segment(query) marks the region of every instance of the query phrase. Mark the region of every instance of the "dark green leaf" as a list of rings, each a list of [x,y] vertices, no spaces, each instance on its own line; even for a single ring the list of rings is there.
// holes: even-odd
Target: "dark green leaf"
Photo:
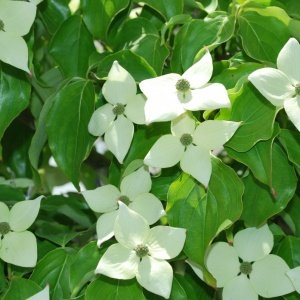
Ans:
[[[278,248],[277,249],[276,254],[282,257],[289,266],[290,268],[294,268],[300,266],[300,238],[295,237],[291,236],[286,236],[281,242]]]

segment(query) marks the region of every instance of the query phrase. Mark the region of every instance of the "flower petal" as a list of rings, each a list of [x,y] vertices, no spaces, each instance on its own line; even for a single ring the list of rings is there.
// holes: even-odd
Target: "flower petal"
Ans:
[[[299,294],[300,292],[300,266],[299,266],[295,268],[287,271],[286,274],[289,278],[293,284],[295,288],[295,289]]]
[[[277,66],[279,70],[286,74],[293,83],[296,84],[300,82],[300,46],[298,42],[295,38],[290,38],[288,41],[281,50],[277,58]]]
[[[182,251],[184,244],[186,236],[186,230],[182,228],[178,228],[167,226],[157,226],[150,229],[149,235],[147,239],[147,243],[149,247],[149,252],[152,257],[159,259],[171,259],[175,257]]]
[[[122,164],[131,144],[134,132],[134,127],[132,122],[123,116],[121,115],[116,119],[106,132],[104,138],[106,144],[109,150],[114,154],[118,161]]]
[[[165,135],[160,137],[152,147],[147,154],[144,160],[144,163],[152,167],[167,168],[175,165],[179,162],[182,157],[184,153],[184,147],[180,142],[179,138],[175,137],[172,135]]]
[[[290,293],[294,291],[294,287],[292,283],[286,274],[289,268],[285,261],[279,256],[270,254],[262,259],[255,262],[252,266],[253,270],[250,274],[250,281],[252,285],[258,294],[263,297],[267,298],[278,297]]]
[[[50,300],[49,284],[48,286],[47,284],[46,286],[43,290],[32,296],[28,298],[25,299],[27,300]]]
[[[22,36],[26,35],[29,31],[34,21],[36,13],[36,6],[31,3],[20,1],[15,1],[1,0],[0,11],[0,20],[2,20],[4,24],[4,28],[5,32],[9,33],[15,36]],[[2,46],[1,49],[2,52]]]
[[[189,134],[193,135],[194,131],[195,131],[196,123],[194,119],[187,113],[185,113],[175,119],[171,122],[171,130],[172,134],[179,138],[184,134]]]
[[[149,225],[151,225],[158,221],[161,217],[165,215],[165,213],[164,209],[160,200],[152,194],[148,193],[144,193],[139,195],[132,200],[134,201],[129,204],[129,208],[133,210],[138,213],[145,218]]]
[[[139,169],[124,177],[122,181],[121,180],[120,188],[122,195],[125,195],[130,198],[131,201],[133,201],[132,199],[136,197],[137,195],[149,192],[151,188],[152,183],[150,174],[149,173],[144,167],[139,168]]]
[[[114,230],[115,234],[115,237],[119,243],[128,248],[133,249],[138,245],[143,244],[147,237],[150,229],[148,224],[146,220],[141,216],[137,213],[127,207],[126,205],[119,201],[119,213],[116,219]]]
[[[12,230],[17,232],[26,230],[28,228],[32,225],[36,218],[39,212],[41,199],[45,196],[41,196],[33,200],[28,200],[17,202],[12,208],[11,207],[9,224]]]
[[[28,50],[27,45],[22,37],[16,36],[10,33],[0,31],[0,61],[2,61],[24,71],[28,73],[30,73],[29,69],[28,68]]]
[[[0,203],[0,222],[9,222],[9,220],[10,214],[9,209],[5,203],[1,202]]]
[[[291,83],[289,79],[284,73],[279,70],[272,68],[263,68],[257,70],[250,74],[248,78],[254,86],[258,89],[261,94],[275,106],[282,106],[284,100],[291,97],[294,93],[294,88]]]
[[[172,73],[169,74],[163,75],[158,77],[144,80],[140,82],[139,86],[141,90],[146,97],[149,98],[155,97],[156,99],[156,104],[159,105],[161,97],[158,96],[167,93],[175,93],[176,91],[176,85],[177,81],[182,77],[178,74]]]
[[[108,240],[114,236],[114,227],[116,218],[118,214],[118,210],[116,210],[111,212],[102,214],[102,215],[98,218],[96,226],[97,236],[97,245],[99,248],[102,244],[102,243]]]
[[[236,277],[240,270],[239,269],[240,265],[239,261],[238,256],[234,248],[228,244],[224,242],[217,242],[210,247],[206,259],[206,265],[208,270],[213,276],[217,282],[217,287],[223,287],[229,283],[232,279]]]
[[[88,126],[88,130],[92,135],[97,136],[102,136],[107,130],[114,120],[115,116],[113,112],[113,106],[110,104],[105,104],[97,109],[93,114],[89,122]]]
[[[145,124],[145,113],[144,108],[145,110],[145,105],[146,99],[144,95],[140,94],[133,96],[128,102],[125,108],[125,114],[129,120],[136,124]]]
[[[139,262],[139,258],[134,251],[127,248],[118,243],[110,246],[101,258],[94,273],[102,274],[112,278],[119,279],[133,279],[136,275]]]
[[[186,173],[190,175],[196,179],[201,183],[206,186],[208,185],[211,176],[212,168],[210,152],[205,148],[192,145],[187,147],[187,148],[180,162],[181,169]]]
[[[273,247],[274,243],[273,235],[269,228],[267,224],[259,228],[252,227],[239,231],[234,237],[233,245],[238,254],[244,261],[248,262],[252,262],[260,259],[268,255],[271,251]]]
[[[212,58],[209,51],[206,51],[206,52],[202,58],[183,73],[182,77],[189,81],[190,85],[192,89],[198,88],[202,86],[207,83],[210,79],[212,75],[213,69],[213,65]]]
[[[136,277],[139,284],[147,290],[153,293],[161,296],[167,299],[169,298],[171,291],[173,276],[173,270],[169,263],[165,261],[158,260],[149,256],[145,256],[142,260],[139,265],[138,270]]]
[[[106,185],[97,188],[93,190],[87,190],[82,192],[82,194],[91,209],[96,212],[101,213],[105,213],[113,211],[117,209],[118,208],[118,204],[117,203],[118,199],[121,195],[120,191],[114,186],[112,185]]]
[[[300,96],[295,97],[290,99],[288,99],[283,103],[284,107],[285,110],[288,116],[291,121],[300,132]]]
[[[191,100],[188,101],[182,104],[186,110],[194,111],[211,109],[215,109],[227,107],[230,107],[231,104],[225,87],[221,84],[217,83],[213,83],[205,86],[199,89],[191,90]]]
[[[236,277],[227,284],[225,286],[223,290],[222,297],[223,300],[258,300],[258,296],[257,294],[251,285],[250,281],[249,280],[245,275],[241,275],[241,276]]]
[[[4,236],[0,250],[0,258],[6,262],[19,266],[24,267],[33,267],[36,265],[37,257],[37,243],[34,234],[28,231],[21,232],[10,232]]]
[[[134,79],[127,70],[126,70],[120,65],[119,65],[118,61],[114,61],[108,75],[108,79],[104,84],[102,90],[104,96],[107,101],[112,104],[116,104],[118,103],[123,104],[127,104],[131,98],[135,97],[137,89],[135,80]]]
[[[225,121],[215,120],[208,120],[200,124],[196,129],[193,137],[195,144],[210,150],[216,149],[222,147],[226,142],[230,140],[233,135],[240,125],[240,122]]]

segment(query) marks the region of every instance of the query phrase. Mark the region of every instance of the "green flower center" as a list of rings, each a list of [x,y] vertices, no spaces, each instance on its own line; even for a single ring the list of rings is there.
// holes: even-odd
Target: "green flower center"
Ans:
[[[300,83],[295,86],[295,91],[296,95],[300,95]]]
[[[190,89],[190,85],[189,81],[188,81],[185,79],[179,79],[176,84],[176,89],[179,91],[184,93],[185,92],[189,91]]]
[[[181,142],[183,146],[187,146],[191,144],[193,141],[192,135],[190,134],[185,133],[185,134],[182,135],[180,139],[180,143]]]
[[[252,271],[252,264],[248,262],[242,262],[240,265],[240,271],[242,274],[249,275]]]
[[[10,232],[11,229],[9,224],[6,222],[0,222],[0,234],[3,235],[4,235]]]
[[[139,245],[134,249],[138,257],[142,258],[142,257],[146,256],[149,252],[149,250],[147,246],[142,244],[140,245]]]
[[[130,200],[127,196],[123,195],[121,196],[117,199],[127,205],[130,204]]]
[[[0,31],[4,31],[4,23],[0,18]]]
[[[117,103],[118,104],[114,105],[113,110],[112,110],[115,115],[119,115],[123,114],[125,110],[125,106],[123,104]]]

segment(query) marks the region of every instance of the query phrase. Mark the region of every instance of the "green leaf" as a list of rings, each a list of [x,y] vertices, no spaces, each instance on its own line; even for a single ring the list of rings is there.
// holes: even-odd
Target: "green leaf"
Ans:
[[[39,261],[34,270],[30,278],[33,281],[42,286],[49,284],[50,288],[51,300],[57,300],[65,299],[70,297],[70,286],[69,279],[70,265],[74,258],[74,253],[69,249],[57,248],[46,255]]]
[[[95,270],[101,256],[107,249],[106,247],[102,247],[100,251],[97,246],[96,242],[93,241],[81,248],[76,255],[73,262],[70,267],[70,281],[71,295],[76,296],[77,294],[87,282],[91,281],[95,276]]]
[[[0,184],[0,201],[6,202],[7,201],[11,201],[15,202],[24,200],[25,198],[25,197],[22,191],[13,187],[6,185],[4,185]]]
[[[28,106],[30,97],[31,87],[25,76],[24,72],[12,67],[6,65],[2,63],[0,66],[0,87],[1,85],[0,94],[0,112],[1,116],[0,123],[0,140],[1,140],[5,131],[12,121]]]
[[[135,79],[138,82],[152,77],[156,77],[156,73],[147,61],[142,57],[136,54],[135,54],[128,50],[123,50],[116,53],[108,55],[101,60],[97,65],[97,77],[102,78],[106,77],[114,61],[117,60],[121,66],[127,70]]]
[[[252,174],[250,174],[244,179],[245,191],[243,199],[244,208],[243,211],[242,218],[245,222],[247,226],[252,227],[259,226],[265,223],[269,218],[282,211],[287,205],[295,193],[297,182],[297,178],[293,166],[291,166],[285,154],[278,144],[274,143],[272,151],[272,191],[266,186],[256,181]]]
[[[280,6],[278,5],[279,3],[281,7],[293,18],[300,19],[300,2],[297,0],[275,0],[277,1],[273,4]]]
[[[223,230],[234,223],[240,217],[242,210],[242,204],[241,200],[243,192],[243,186],[241,181],[233,170],[217,159],[212,158],[213,169],[207,193],[206,195],[203,187],[190,177],[185,174],[170,186],[168,197],[168,219],[171,226],[187,228],[187,236],[185,244],[184,251],[191,260],[196,262],[200,265],[204,266],[204,260],[206,249],[215,237]]]
[[[135,279],[129,280],[116,280],[109,278],[101,276],[90,284],[87,288],[85,295],[85,300],[97,300],[101,299],[110,300],[122,300],[126,299],[145,300],[145,298],[143,294],[142,289],[138,284]]]
[[[17,278],[13,278],[7,291],[3,298],[0,299],[5,300],[22,300],[27,299],[27,298],[32,296],[42,290],[40,286],[33,281],[28,279],[20,278],[15,277]]]
[[[120,0],[116,1],[112,0],[83,0],[81,4],[82,12],[84,21],[94,38],[100,39],[104,41],[107,39],[107,34],[111,24],[115,18],[120,12],[124,10],[129,6],[130,0]]]
[[[298,237],[300,237],[300,198],[296,193],[295,195],[291,201],[290,201],[288,206],[286,210],[285,211],[290,217],[292,220],[294,224],[294,230],[295,230],[294,234]]]
[[[88,124],[94,109],[94,99],[95,97],[93,85],[90,81],[81,80],[77,80],[68,84],[59,91],[55,96],[54,103],[48,115],[46,124],[48,136],[49,145],[55,160],[58,165],[75,186],[79,189],[80,168],[82,161],[86,158],[90,151],[94,139],[92,137],[88,132]]]
[[[300,167],[300,145],[299,132],[285,129],[281,129],[279,136],[279,140],[282,145],[287,153],[289,160],[297,166]]]
[[[300,238],[299,238],[292,236],[286,236],[281,242],[278,247],[276,253],[278,255],[282,257],[289,266],[290,268],[294,268],[299,266],[300,264]]]
[[[243,11],[238,18],[239,29],[238,33],[242,40],[242,44],[245,51],[249,56],[257,60],[275,63],[279,52],[283,46],[289,38],[290,34],[287,26],[279,19],[273,16],[262,15],[254,11]]]
[[[93,39],[91,35],[87,29],[80,16],[74,15],[66,20],[60,27],[53,38],[51,42],[49,51],[67,78],[68,77],[77,76],[81,77],[85,77],[88,67],[88,63],[89,57],[95,50]]]
[[[245,152],[251,148],[259,141],[268,139],[272,136],[273,130],[273,126],[276,114],[276,108],[272,105],[249,83],[245,83],[242,89],[235,94],[231,95],[233,99],[231,116],[231,120],[236,121],[242,121],[241,125],[234,135],[226,145],[236,151]]]
[[[140,2],[144,3],[149,6],[155,10],[159,13],[167,20],[176,15],[182,14],[183,13],[184,1],[182,0],[145,0],[139,1],[135,0],[135,2]]]

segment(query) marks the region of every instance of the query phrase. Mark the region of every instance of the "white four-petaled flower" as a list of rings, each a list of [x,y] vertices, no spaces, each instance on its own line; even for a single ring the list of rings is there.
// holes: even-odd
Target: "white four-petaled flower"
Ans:
[[[108,103],[97,109],[93,114],[88,126],[88,129],[90,133],[96,136],[102,136],[104,133],[104,140],[108,148],[115,156],[120,163],[122,164],[131,144],[134,132],[134,127],[133,123],[138,124],[145,124],[144,108],[145,102],[145,97],[141,94],[137,94],[137,89],[135,79],[115,60],[109,72],[107,81],[104,83],[102,91],[104,96]]]
[[[273,68],[265,68],[259,69],[250,74],[248,78],[264,97],[268,100],[275,106],[279,108],[284,108],[289,118],[296,128],[300,131],[300,46],[297,40],[291,37],[281,50],[277,58],[277,69]]]
[[[230,106],[230,102],[225,87],[219,83],[208,83],[212,75],[213,69],[212,59],[208,50],[204,56],[181,75],[173,73],[168,74],[151,79],[144,80],[139,85],[141,90],[147,98],[145,106],[145,113],[146,123],[162,121],[170,121],[186,111],[194,111],[212,109],[216,109]]]
[[[36,13],[36,6],[32,3],[21,1],[1,0],[0,3],[0,60],[15,67],[25,71],[29,73],[28,64],[28,49],[26,43],[22,37],[28,33],[34,21]]]
[[[165,214],[163,207],[159,199],[149,192],[152,184],[150,174],[143,167],[123,178],[120,185],[120,190],[116,187],[110,184],[97,188],[94,190],[89,190],[82,192],[83,195],[91,209],[98,213],[102,213],[97,222],[97,227],[98,247],[105,241],[111,238],[114,234],[114,226],[118,213],[119,201],[126,203],[129,207],[143,216],[147,220],[150,225],[158,221],[158,219]]]
[[[120,207],[114,230],[118,243],[110,246],[101,258],[95,272],[117,279],[131,279],[135,277],[141,286],[153,293],[160,295],[165,298],[169,298],[172,286],[173,272],[171,265],[165,260],[174,258],[180,253],[184,245],[186,232],[185,229],[166,226],[157,226],[150,229],[146,220],[141,216],[127,207],[124,203],[120,203]]]
[[[27,200],[16,203],[10,210],[4,202],[0,202],[0,258],[4,261],[22,267],[33,267],[36,265],[37,257],[37,243],[34,234],[26,230],[32,225],[38,214],[40,206],[40,202],[43,197],[42,195],[34,200]]]
[[[197,126],[195,121],[187,112],[171,122],[171,134],[160,137],[152,147],[144,159],[145,164],[153,167],[166,168],[174,166],[180,161],[181,169],[188,174],[192,175],[196,179],[207,187],[212,172],[211,155],[211,150],[219,148],[231,138],[239,126],[239,122],[222,121],[214,120],[206,121]]]
[[[208,270],[216,279],[217,287],[223,288],[222,297],[223,300],[258,300],[258,295],[267,298],[278,297],[293,292],[294,288],[286,273],[290,269],[285,261],[280,257],[276,255],[270,254],[273,247],[273,236],[268,226],[265,225],[260,228],[248,228],[238,232],[234,237],[233,246],[223,242],[218,242],[212,245],[207,254],[206,259],[206,266]],[[197,274],[202,274],[201,270],[194,264],[190,264]]]

